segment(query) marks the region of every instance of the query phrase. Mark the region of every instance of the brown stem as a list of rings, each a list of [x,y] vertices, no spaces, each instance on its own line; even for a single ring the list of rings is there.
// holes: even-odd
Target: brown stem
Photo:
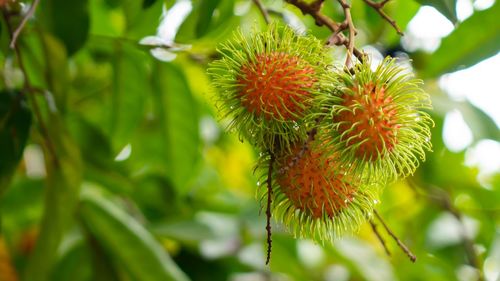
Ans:
[[[40,128],[40,132],[42,135],[47,149],[52,156],[52,160],[57,167],[59,162],[58,163],[55,147],[52,142],[49,135],[48,130],[45,124],[39,107],[35,95],[36,91],[32,90],[36,88],[32,86],[26,69],[23,62],[22,55],[18,46],[14,43],[13,47],[20,69],[24,76],[24,87],[23,91],[31,93],[28,96],[32,106],[34,114]],[[4,10],[3,14],[6,24],[7,28],[12,40],[15,42],[14,37],[14,32],[10,20],[9,16]],[[18,26],[17,32],[20,28]],[[36,4],[34,3],[32,7]]]
[[[343,35],[341,31],[345,29],[341,24],[337,23],[330,18],[320,12],[323,1],[316,1],[309,4],[303,1],[299,0],[284,0],[288,3],[300,9],[303,14],[308,14],[314,18],[317,25],[322,26],[324,25],[330,29],[334,33],[333,38],[329,39],[328,43],[337,45],[338,46],[344,46],[349,49],[350,44],[350,40]],[[352,49],[352,53],[357,57],[359,61],[363,61],[364,55],[360,50],[353,46]]]
[[[10,48],[14,49],[16,44],[17,39],[24,27],[28,21],[33,15],[40,1],[41,0],[34,0],[31,6],[26,14],[15,31],[11,33],[12,35],[11,41],[10,44]]]
[[[271,215],[272,195],[272,175],[275,157],[273,153],[269,152],[270,156],[269,163],[267,178],[267,201],[266,216],[267,222],[266,220],[267,242],[267,251],[266,264],[269,264],[271,256],[272,246],[271,218],[272,214]]]
[[[412,262],[415,262],[417,258],[416,257],[406,245],[397,237],[387,225],[377,211],[374,208],[374,213],[377,218],[385,229],[388,234],[395,240],[398,245],[409,258]]]
[[[354,41],[356,33],[356,31],[353,23],[351,14],[350,9],[350,5],[344,0],[338,0],[342,7],[343,8],[346,20],[347,27],[349,32],[347,48],[347,55],[345,64],[348,69],[351,64],[354,47]]]
[[[389,16],[382,10],[383,8],[390,0],[385,0],[381,2],[375,2],[371,0],[364,0],[365,3],[372,8],[393,27],[400,36],[404,36],[404,34],[398,26],[395,20],[393,19]]]
[[[378,239],[384,249],[386,254],[389,256],[391,256],[391,254],[387,246],[385,241],[381,235],[377,228],[377,226],[373,220],[371,219],[370,218],[369,222],[372,229],[372,230]]]
[[[267,25],[268,24],[270,23],[270,19],[269,14],[267,10],[263,5],[260,0],[252,0],[259,10],[263,17]]]

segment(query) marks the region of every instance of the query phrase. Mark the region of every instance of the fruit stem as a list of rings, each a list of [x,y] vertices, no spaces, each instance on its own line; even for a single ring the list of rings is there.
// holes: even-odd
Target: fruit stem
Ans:
[[[269,152],[268,152],[270,156],[267,179],[267,200],[266,217],[267,221],[266,225],[267,237],[267,250],[266,265],[268,265],[270,261],[272,249],[272,239],[271,224],[271,220],[272,190],[272,179],[273,167],[275,159],[274,155],[270,150]]]

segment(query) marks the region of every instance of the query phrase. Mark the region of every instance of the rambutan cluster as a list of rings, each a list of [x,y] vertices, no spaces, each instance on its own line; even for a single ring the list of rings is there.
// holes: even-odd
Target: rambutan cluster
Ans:
[[[243,35],[242,31],[237,31],[234,39],[221,45],[219,51],[221,58],[211,63],[208,69],[223,118],[229,118],[229,128],[237,132],[262,152],[257,166],[268,186],[262,185],[257,192],[263,202],[272,202],[272,213],[277,220],[283,223],[297,236],[313,238],[318,241],[328,241],[348,231],[355,231],[361,223],[370,218],[382,187],[388,183],[413,173],[421,160],[425,160],[425,152],[430,150],[430,126],[433,122],[424,110],[430,109],[430,98],[419,87],[420,81],[415,79],[391,58],[387,58],[373,71],[368,60],[359,63],[349,70],[334,67],[332,60],[326,47],[315,37],[296,34],[290,27],[271,24],[266,31]]]

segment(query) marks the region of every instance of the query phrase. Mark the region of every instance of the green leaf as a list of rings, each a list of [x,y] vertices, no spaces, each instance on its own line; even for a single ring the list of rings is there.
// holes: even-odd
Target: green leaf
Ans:
[[[153,230],[158,235],[170,238],[187,243],[200,242],[204,240],[210,239],[214,239],[215,235],[211,229],[207,226],[199,222],[192,220],[184,220],[186,221],[181,221],[164,223],[156,225]]]
[[[111,122],[112,126],[111,131],[112,138],[116,147],[120,149],[129,142],[129,139],[133,131],[139,124],[143,117],[145,94],[150,91],[150,87],[148,83],[148,72],[146,66],[148,59],[145,54],[133,48],[127,44],[116,46],[113,64],[114,73],[113,78],[113,88],[111,114]]]
[[[153,5],[158,1],[156,0],[143,0],[142,7],[144,9],[146,9]]]
[[[200,139],[198,125],[198,113],[196,104],[186,80],[184,73],[177,67],[172,64],[164,63],[157,63],[153,75],[154,98],[156,109],[160,123],[161,138],[163,154],[162,156],[166,164],[168,175],[178,190],[186,190],[185,186],[193,174],[194,168],[199,156]]]
[[[84,281],[88,280],[91,276],[91,269],[88,263],[89,256],[89,252],[85,245],[83,244],[81,239],[78,239],[63,252],[59,260],[52,273],[51,281],[64,281],[68,280],[77,281]]]
[[[17,91],[13,92],[2,91],[0,94],[0,156],[0,197],[9,184],[13,174],[22,156],[27,140],[32,121],[31,113],[27,106],[21,93]]]
[[[41,16],[47,28],[51,31],[63,42],[66,47],[68,55],[70,56],[80,49],[85,43],[88,37],[90,25],[90,19],[88,11],[88,0],[74,0],[70,1],[64,0],[48,0],[46,1],[41,1],[41,7],[39,15]]]
[[[473,133],[474,139],[476,141],[483,139],[491,139],[496,141],[500,141],[500,130],[493,119],[479,108],[468,102],[463,102],[461,107],[459,109],[461,112],[465,121]]]
[[[50,137],[50,144],[53,149],[47,149],[45,154],[46,162],[47,177],[45,195],[44,210],[39,235],[34,252],[29,261],[25,275],[25,280],[36,281],[44,281],[49,279],[57,254],[57,250],[64,235],[73,220],[73,213],[78,197],[81,180],[81,173],[82,169],[81,165],[80,152],[65,130],[60,119],[52,115],[49,121],[50,125],[48,134]]]
[[[456,9],[456,0],[418,0],[416,1],[423,5],[427,5],[431,6],[435,8],[453,23],[455,23],[458,21]]]
[[[473,133],[474,141],[485,139],[500,140],[500,131],[494,120],[479,108],[467,101],[454,101],[443,95],[436,94],[432,96],[432,100],[435,111],[444,116],[447,112],[458,109],[462,115],[465,121]]]
[[[188,280],[184,273],[180,270],[163,249],[163,248],[147,230],[142,225],[107,198],[95,188],[89,187],[83,190],[81,197],[80,214],[83,221],[90,231],[107,251],[117,258],[136,280],[143,281],[172,280],[179,281]]]
[[[422,74],[426,77],[435,77],[444,73],[452,72],[460,69],[469,67],[489,57],[498,53],[500,49],[500,26],[498,16],[500,13],[500,2],[497,1],[491,8],[481,11],[475,13],[469,18],[458,26],[452,33],[443,39],[440,46],[431,56],[428,60]]]
[[[191,42],[195,39],[206,37],[208,41],[213,41],[219,35],[225,31],[225,29],[232,27],[234,23],[232,21],[234,17],[233,11],[234,1],[206,0],[202,0],[195,3],[192,11],[180,27],[175,39],[176,42]]]
[[[127,29],[126,33],[128,38],[134,38],[139,40],[146,36],[155,34],[161,19],[163,9],[164,1],[144,1],[142,4],[141,1],[125,1],[124,8],[125,14],[127,21]]]
[[[199,13],[198,20],[196,26],[196,35],[198,38],[204,35],[208,30],[212,21],[215,8],[219,5],[220,1],[221,0],[201,0],[199,6]]]

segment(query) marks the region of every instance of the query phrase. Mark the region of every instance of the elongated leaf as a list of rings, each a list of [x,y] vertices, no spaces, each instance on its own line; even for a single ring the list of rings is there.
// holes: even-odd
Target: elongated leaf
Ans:
[[[32,120],[31,113],[21,96],[20,92],[8,92],[2,91],[0,94],[0,197],[8,185],[13,174],[22,155],[29,133]]]
[[[143,116],[145,95],[149,90],[147,71],[145,62],[147,59],[144,54],[127,45],[122,45],[116,49],[116,55],[114,59],[114,79],[113,84],[114,88],[112,100],[112,107],[111,112],[112,126],[111,130],[113,138],[114,144],[120,149],[129,142],[129,138],[135,128],[136,128]]]
[[[448,112],[458,108],[465,121],[471,130],[475,141],[485,139],[500,140],[500,130],[492,118],[479,108],[467,101],[455,101],[451,100],[445,96],[435,94],[432,98],[435,110],[444,116]]]
[[[464,102],[459,109],[461,112],[465,121],[469,126],[473,134],[475,140],[488,139],[499,141],[500,139],[500,130],[492,118],[479,108],[475,106],[468,102]]]
[[[423,5],[427,5],[432,6],[435,8],[452,22],[455,23],[459,20],[457,19],[456,4],[456,0],[416,0]]]
[[[50,122],[51,126],[49,128],[50,142],[54,149],[46,150],[47,183],[45,193],[45,207],[39,236],[37,240],[36,247],[27,267],[25,276],[25,280],[36,281],[51,280],[49,279],[56,256],[57,250],[66,231],[72,222],[74,210],[78,197],[81,180],[81,161],[78,148],[65,131],[62,125],[62,121],[55,116],[52,116]]]
[[[192,95],[183,72],[178,68],[172,64],[158,63],[155,69],[153,78],[156,107],[160,118],[164,155],[164,159],[167,165],[167,171],[169,176],[178,190],[183,190],[192,173],[199,156],[199,150],[200,142],[198,128],[198,115],[195,101]]]
[[[234,1],[207,0],[195,1],[197,2],[193,6],[193,10],[184,21],[176,35],[176,42],[189,42],[197,38],[212,36],[206,40],[213,41],[226,28],[230,28],[235,23],[231,21],[235,18],[233,13]]]
[[[90,231],[96,238],[112,255],[116,257],[133,276],[135,280],[144,281],[171,280],[179,281],[188,280],[184,273],[180,270],[150,233],[138,222],[133,218],[114,204],[97,190],[90,187],[82,191],[80,213],[83,220]]]
[[[434,77],[441,74],[454,71],[471,66],[489,57],[498,53],[500,49],[500,22],[498,16],[500,13],[500,2],[497,1],[494,6],[486,10],[477,12],[457,27],[450,35],[443,39],[440,47],[432,55],[428,60],[428,64],[424,70],[423,75],[427,77]]]

